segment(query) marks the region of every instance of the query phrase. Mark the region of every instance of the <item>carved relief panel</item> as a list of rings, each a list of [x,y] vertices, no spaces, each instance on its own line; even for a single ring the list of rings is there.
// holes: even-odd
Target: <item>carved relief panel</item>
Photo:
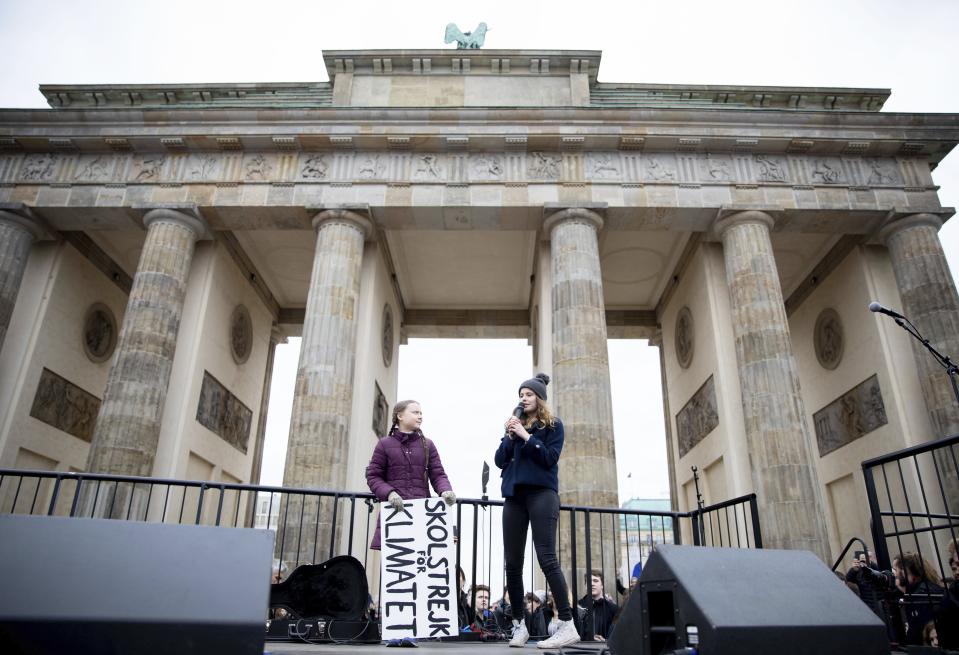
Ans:
[[[714,429],[720,424],[713,376],[710,376],[684,406],[676,416],[679,454],[682,458]]]
[[[873,375],[817,412],[813,416],[818,447],[820,456],[824,456],[884,425],[888,422],[881,391],[877,376]]]

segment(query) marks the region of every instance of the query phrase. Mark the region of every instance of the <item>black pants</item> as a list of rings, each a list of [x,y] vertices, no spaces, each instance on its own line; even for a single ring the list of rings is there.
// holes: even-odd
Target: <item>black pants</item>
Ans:
[[[556,554],[556,538],[560,504],[558,494],[550,488],[517,486],[513,496],[505,499],[503,514],[503,530],[506,582],[512,608],[513,619],[522,620],[525,614],[523,570],[528,526],[532,526],[532,538],[538,561],[555,601],[559,619],[565,621],[572,619],[567,585]]]

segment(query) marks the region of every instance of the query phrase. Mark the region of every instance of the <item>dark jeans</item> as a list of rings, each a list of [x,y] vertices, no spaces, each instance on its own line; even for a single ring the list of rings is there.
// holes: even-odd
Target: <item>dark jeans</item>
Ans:
[[[559,495],[549,488],[516,486],[513,497],[506,498],[503,511],[503,538],[507,588],[513,610],[513,619],[522,620],[525,616],[523,569],[528,526],[532,526],[532,538],[538,561],[554,599],[559,619],[565,621],[572,619],[567,585],[556,554],[556,538],[559,513]]]

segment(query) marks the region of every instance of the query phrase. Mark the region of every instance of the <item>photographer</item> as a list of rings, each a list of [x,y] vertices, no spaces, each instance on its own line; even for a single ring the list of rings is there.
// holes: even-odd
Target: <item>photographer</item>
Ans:
[[[899,566],[899,559],[894,561],[894,571],[878,571],[878,566],[873,553],[864,553],[860,551],[856,555],[852,566],[846,574],[846,580],[856,585],[860,598],[887,626],[888,639],[894,643],[903,643],[905,638],[905,625],[900,607],[902,595],[898,578]]]

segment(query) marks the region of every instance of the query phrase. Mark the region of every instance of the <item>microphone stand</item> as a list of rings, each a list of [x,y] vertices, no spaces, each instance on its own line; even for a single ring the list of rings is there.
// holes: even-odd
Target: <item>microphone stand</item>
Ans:
[[[896,324],[902,328],[925,347],[936,361],[944,368],[949,376],[953,391],[956,398],[957,404],[959,404],[959,382],[956,381],[959,376],[959,368],[948,356],[941,353],[931,344],[927,338],[923,337],[916,326],[907,318],[903,316],[902,318],[892,317]]]

